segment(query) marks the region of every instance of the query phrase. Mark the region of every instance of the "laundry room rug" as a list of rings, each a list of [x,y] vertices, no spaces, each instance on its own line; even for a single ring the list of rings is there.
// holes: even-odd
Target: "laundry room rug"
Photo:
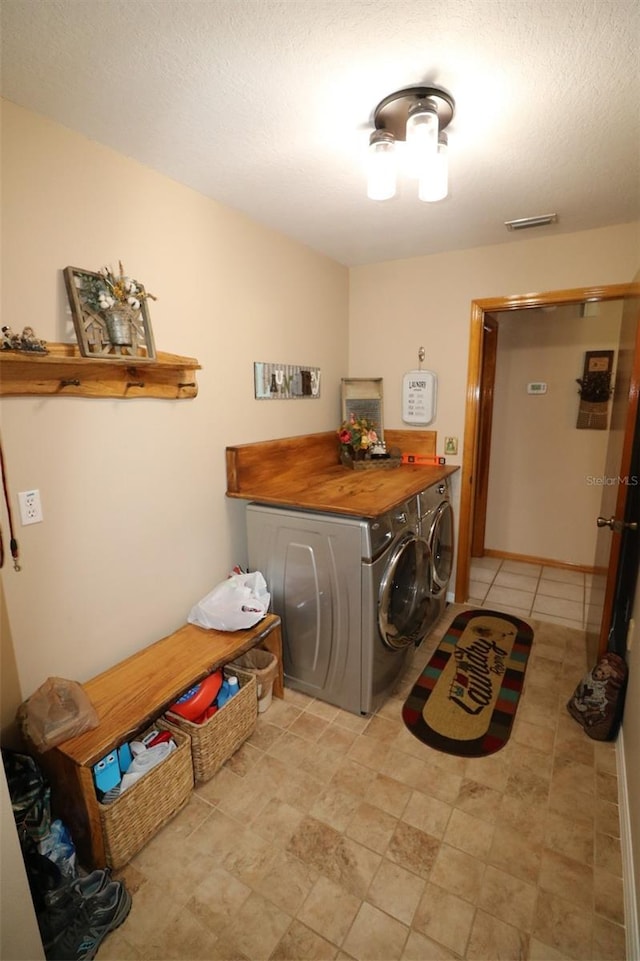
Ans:
[[[456,616],[413,688],[403,707],[402,715],[405,724],[412,734],[431,747],[450,754],[467,757],[478,757],[494,753],[504,746],[510,735],[523,685],[529,655],[533,639],[533,630],[529,625],[514,616],[487,610],[469,610]]]

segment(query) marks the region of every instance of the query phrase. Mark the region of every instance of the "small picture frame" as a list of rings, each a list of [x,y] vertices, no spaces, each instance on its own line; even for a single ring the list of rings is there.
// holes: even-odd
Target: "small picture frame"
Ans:
[[[153,335],[144,288],[140,283],[136,284],[140,293],[140,309],[128,311],[126,320],[114,331],[105,312],[94,309],[87,302],[86,295],[90,286],[100,279],[99,273],[68,266],[63,272],[79,349],[81,356],[108,359],[134,360],[138,363],[155,359],[156,353]]]

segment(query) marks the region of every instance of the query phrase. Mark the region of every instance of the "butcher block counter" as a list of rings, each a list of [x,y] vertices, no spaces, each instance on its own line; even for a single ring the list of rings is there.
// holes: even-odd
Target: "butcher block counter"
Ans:
[[[332,431],[235,446],[226,447],[227,469],[227,496],[273,505],[363,517],[376,517],[395,507],[411,496],[456,472],[460,467],[443,465],[425,466],[403,464],[399,466],[355,470],[339,464],[337,432]],[[387,449],[398,447],[404,452],[435,456],[436,433],[431,431],[384,430]]]

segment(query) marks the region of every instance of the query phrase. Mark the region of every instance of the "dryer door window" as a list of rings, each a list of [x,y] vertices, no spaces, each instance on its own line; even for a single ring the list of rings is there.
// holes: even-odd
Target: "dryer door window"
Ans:
[[[447,587],[451,576],[453,562],[454,544],[453,512],[449,502],[442,502],[436,511],[429,537],[431,553],[433,581],[432,589],[436,594]]]
[[[390,559],[381,581],[378,610],[378,623],[381,636],[386,646],[394,650],[401,650],[412,644],[419,645],[428,628],[433,600],[430,589],[430,551],[426,540],[408,533],[396,546],[390,555]]]

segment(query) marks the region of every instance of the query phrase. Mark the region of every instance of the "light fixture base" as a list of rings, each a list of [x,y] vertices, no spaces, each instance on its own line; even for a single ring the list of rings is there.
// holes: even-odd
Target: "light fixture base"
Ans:
[[[374,124],[376,129],[387,131],[393,135],[397,141],[404,141],[406,137],[406,125],[410,108],[420,101],[429,101],[434,104],[438,115],[439,130],[443,131],[452,120],[455,109],[455,102],[452,96],[442,88],[430,86],[413,86],[398,91],[384,98],[376,107],[374,113]]]

